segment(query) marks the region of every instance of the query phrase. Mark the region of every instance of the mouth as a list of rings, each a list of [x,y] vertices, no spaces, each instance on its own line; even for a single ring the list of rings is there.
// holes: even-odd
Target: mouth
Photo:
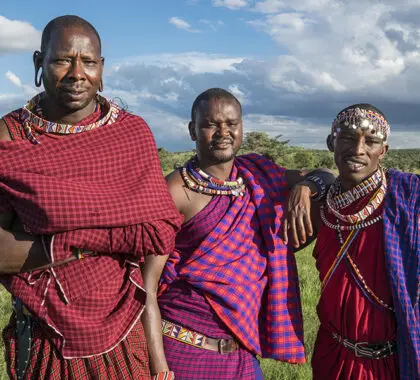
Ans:
[[[212,143],[212,147],[215,149],[226,149],[232,146],[233,142],[230,140],[223,140],[221,141],[215,141]]]
[[[349,168],[351,172],[358,172],[360,171],[367,165],[366,162],[352,158],[348,158],[344,160],[345,165]]]
[[[63,88],[62,91],[63,93],[74,100],[80,99],[81,98],[85,95],[86,91],[86,90],[78,88]]]

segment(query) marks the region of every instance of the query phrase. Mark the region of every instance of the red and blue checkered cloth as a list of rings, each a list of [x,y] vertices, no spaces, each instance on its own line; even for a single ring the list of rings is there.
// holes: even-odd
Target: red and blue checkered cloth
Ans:
[[[83,133],[51,140],[46,134],[39,137],[41,144],[33,145],[26,140],[0,142],[0,212],[14,211],[26,227],[34,234],[55,234],[52,244],[52,262],[59,261],[70,256],[72,247],[94,250],[105,255],[90,257],[46,270],[1,277],[1,281],[14,296],[19,298],[43,325],[64,358],[84,357],[109,351],[123,339],[139,319],[146,296],[138,263],[148,254],[167,254],[173,251],[176,233],[182,220],[168,191],[161,169],[153,136],[148,126],[140,117],[121,111],[116,123]],[[4,117],[8,125],[20,129],[18,111]]]
[[[384,231],[385,249],[390,283],[392,290],[397,323],[397,334],[400,380],[420,379],[420,250],[420,179],[418,175],[389,170],[389,183],[384,205]]]
[[[288,189],[285,177],[285,169],[279,167],[269,160],[255,154],[251,154],[235,158],[232,177],[241,176],[247,188],[246,195],[234,198],[225,216],[208,235],[187,261],[181,261],[181,254],[176,251],[169,258],[162,277],[162,287],[168,286],[176,280],[182,280],[203,291],[207,300],[215,312],[241,343],[250,351],[261,356],[296,363],[305,363],[301,309],[296,264],[292,251],[287,249],[281,237],[281,226]]]

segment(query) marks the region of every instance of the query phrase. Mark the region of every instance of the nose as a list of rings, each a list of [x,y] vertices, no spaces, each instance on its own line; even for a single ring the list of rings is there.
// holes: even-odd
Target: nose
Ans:
[[[69,78],[72,78],[78,81],[79,80],[81,80],[85,78],[85,74],[84,70],[83,63],[80,59],[77,58],[73,60],[69,74]]]
[[[365,150],[366,146],[365,143],[365,139],[362,137],[355,139],[355,143],[353,147],[353,151],[356,156],[362,156],[365,154]]]
[[[229,134],[229,128],[227,124],[228,123],[221,123],[219,129],[219,134],[222,136],[228,136]]]

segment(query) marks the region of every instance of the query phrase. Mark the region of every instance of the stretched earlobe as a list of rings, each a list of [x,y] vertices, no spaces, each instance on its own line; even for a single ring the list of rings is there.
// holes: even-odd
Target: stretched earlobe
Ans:
[[[33,54],[33,61],[35,69],[35,80],[34,78],[35,85],[36,87],[40,87],[42,83],[42,53],[39,51],[35,51]],[[38,78],[38,74],[41,69],[41,73]]]
[[[104,87],[102,78],[101,81],[100,81],[98,90],[99,92],[103,92]]]
[[[35,85],[36,87],[40,87],[42,83],[42,68],[40,67],[35,70]],[[38,78],[38,74],[41,69],[41,73]]]

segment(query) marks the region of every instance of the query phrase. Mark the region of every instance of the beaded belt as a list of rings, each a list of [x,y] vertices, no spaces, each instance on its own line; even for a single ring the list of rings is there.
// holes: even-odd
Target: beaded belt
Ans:
[[[337,334],[332,333],[333,338],[336,340],[346,348],[354,352],[356,357],[371,359],[382,359],[391,355],[397,352],[397,343],[394,341],[388,341],[384,343],[372,344],[365,342],[354,342],[350,340],[343,338]]]
[[[221,354],[227,354],[236,351],[239,347],[238,343],[233,339],[217,339],[211,338],[199,333],[168,321],[162,319],[162,334],[168,337],[193,346],[199,348],[205,349],[218,352]]]

